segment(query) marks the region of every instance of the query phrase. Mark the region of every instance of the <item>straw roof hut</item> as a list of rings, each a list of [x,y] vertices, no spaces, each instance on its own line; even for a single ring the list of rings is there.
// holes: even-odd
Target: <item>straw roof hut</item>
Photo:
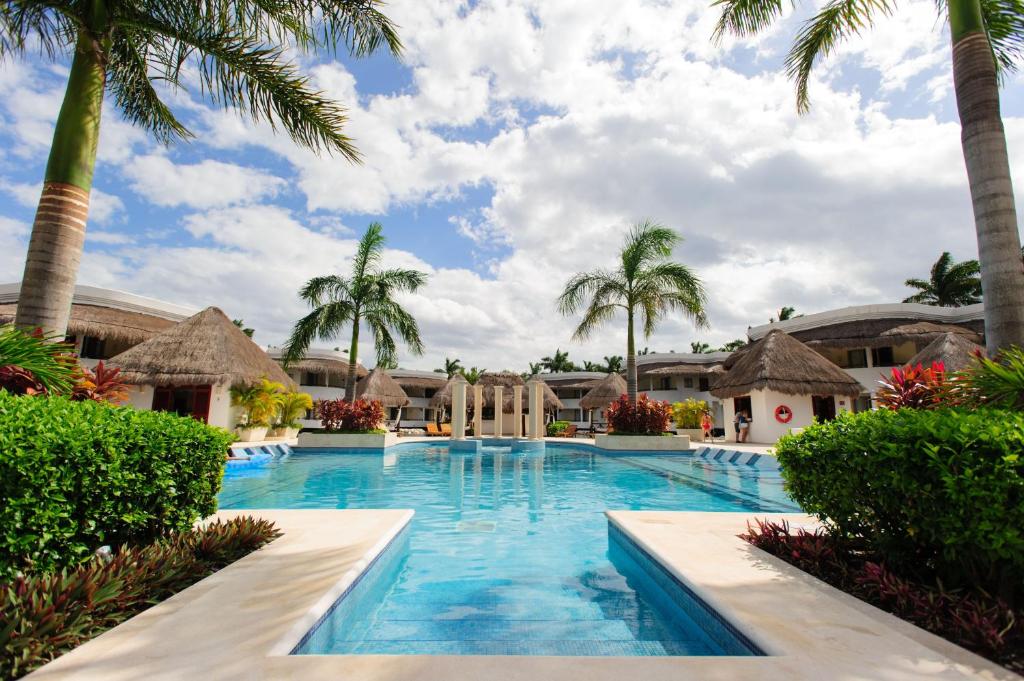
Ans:
[[[129,311],[96,305],[72,304],[67,330],[68,335],[90,336],[133,344],[140,343],[174,326],[178,321],[141,312]],[[0,324],[13,323],[16,311],[16,303],[0,304]]]
[[[722,364],[680,364],[653,369],[647,372],[647,375],[667,375],[671,376],[675,375],[688,376],[707,376],[718,375],[724,373],[724,369]]]
[[[348,361],[340,359],[307,357],[288,363],[285,367],[287,371],[294,371],[305,372],[320,376],[327,376],[331,380],[342,383],[347,380],[349,365]],[[357,380],[366,377],[369,372],[363,365],[357,363],[356,370]]]
[[[729,370],[715,381],[710,393],[722,399],[745,395],[755,390],[770,390],[793,395],[839,395],[858,396],[863,389],[859,382],[837,366],[783,331],[775,328],[760,340],[747,346]]]
[[[121,376],[126,382],[158,386],[185,385],[251,385],[265,378],[294,388],[295,384],[275,361],[237,327],[219,308],[209,307],[204,310],[112,358],[108,364],[122,368]]]
[[[483,385],[483,407],[494,407],[494,385],[500,385],[504,388],[502,398],[502,413],[513,413],[513,387],[517,385],[525,386],[525,382],[520,375],[509,372],[483,373],[476,384]],[[443,407],[450,408],[452,399],[451,395],[452,378],[434,394],[428,406],[435,409]],[[548,385],[543,381],[544,409],[560,409],[564,406]],[[467,406],[472,404],[473,386],[467,386]],[[524,386],[522,401],[523,410],[527,408],[528,402],[528,394]]]
[[[382,369],[377,367],[357,383],[355,391],[356,398],[380,402],[385,407],[402,407],[409,404],[409,398],[401,386]]]
[[[919,343],[929,343],[945,334],[952,334],[961,336],[974,343],[980,340],[980,336],[972,330],[959,326],[943,324],[937,324],[930,322],[923,321],[903,325],[895,327],[880,334],[880,338],[897,343],[912,341]]]
[[[579,403],[580,407],[585,410],[604,408],[627,392],[627,382],[617,373],[609,373],[605,378],[601,380],[583,396]]]
[[[947,333],[936,338],[907,362],[913,366],[921,364],[927,367],[936,362],[943,362],[946,371],[958,371],[965,368],[972,363],[978,353],[984,354],[984,348],[977,344],[972,342],[963,334]]]

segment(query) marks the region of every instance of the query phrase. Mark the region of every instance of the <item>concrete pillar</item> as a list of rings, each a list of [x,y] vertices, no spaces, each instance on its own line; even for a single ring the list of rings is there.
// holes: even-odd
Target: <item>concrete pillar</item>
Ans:
[[[474,437],[478,438],[482,437],[482,431],[483,387],[480,383],[473,386],[474,400]]]
[[[527,384],[529,405],[528,424],[528,437],[532,440],[538,440],[542,439],[544,435],[543,428],[543,399],[542,384],[539,379],[534,378]]]
[[[523,436],[522,429],[522,400],[523,386],[515,385],[513,388],[513,412],[514,416],[513,435],[514,438],[520,438]]]
[[[452,440],[465,440],[466,418],[466,390],[468,383],[462,376],[457,375],[453,380],[452,387]]]
[[[494,428],[493,432],[495,437],[501,437],[503,433],[503,386],[494,385]]]

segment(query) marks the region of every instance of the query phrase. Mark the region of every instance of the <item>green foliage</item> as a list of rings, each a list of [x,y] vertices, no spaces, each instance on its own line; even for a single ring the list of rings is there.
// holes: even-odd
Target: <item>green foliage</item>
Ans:
[[[0,327],[0,367],[12,367],[26,371],[48,394],[55,395],[68,394],[72,389],[78,365],[71,354],[72,346],[62,343],[48,342],[54,339],[34,334],[29,334],[11,325]]]
[[[191,419],[163,412],[138,411],[91,401],[75,402],[62,397],[38,398],[13,396],[0,390],[0,580],[31,564],[36,571],[73,565],[90,556],[100,545],[143,544],[170,530],[187,530],[196,519],[215,512],[227,449],[233,435]]]
[[[475,366],[468,369],[461,367],[457,370],[469,384],[476,384],[479,379],[487,370],[485,369],[479,369]]]
[[[699,429],[701,426],[701,417],[709,409],[706,401],[689,398],[682,402],[677,402],[672,405],[672,416],[677,427],[681,429]]]
[[[313,408],[313,402],[312,398],[309,394],[297,392],[286,392],[280,396],[279,412],[277,421],[280,425],[291,428],[296,428],[300,427],[299,419],[304,415],[306,411]]]
[[[570,426],[570,422],[561,420],[551,422],[547,426],[547,436],[552,437],[558,437]]]
[[[241,385],[233,386],[230,390],[232,405],[241,407],[244,411],[241,426],[246,427],[265,427],[270,425],[277,415],[282,405],[285,393],[285,387],[281,383],[269,381],[265,378],[258,383],[250,386]]]
[[[88,563],[49,574],[18,575],[10,582],[0,584],[0,678],[16,679],[94,637],[271,541],[281,534],[270,521],[248,517],[237,517],[173,535],[163,541],[139,548],[125,548],[115,552],[109,560],[94,558]]]
[[[834,535],[844,540],[863,542],[892,566],[910,574],[932,573],[949,586],[972,584],[1006,597],[1024,581],[1024,426],[1024,413],[992,409],[948,410],[882,410],[843,415],[832,421],[814,424],[797,435],[784,436],[775,448],[788,491],[804,510],[819,517]]]
[[[982,295],[979,261],[973,259],[957,263],[953,261],[949,252],[943,252],[932,266],[929,279],[925,280],[913,278],[906,280],[905,285],[912,288],[918,289],[918,293],[907,298],[902,302],[954,307],[979,303]]]
[[[961,381],[965,398],[978,403],[1019,410],[1024,409],[1024,350],[1014,346],[1002,352],[995,361],[981,356],[961,374]]]
[[[568,352],[562,352],[557,347],[553,356],[546,356],[540,359],[541,366],[549,373],[558,373],[575,371],[579,368],[568,358]]]

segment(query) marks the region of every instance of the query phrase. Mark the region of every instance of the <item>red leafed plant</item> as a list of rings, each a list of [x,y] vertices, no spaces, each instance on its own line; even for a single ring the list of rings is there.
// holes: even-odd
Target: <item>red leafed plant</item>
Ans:
[[[383,407],[379,401],[356,400],[352,402],[348,402],[342,399],[336,400],[324,400],[317,403],[316,412],[325,430],[335,432],[365,432],[377,430],[384,420],[384,412]]]
[[[46,388],[35,376],[31,371],[14,365],[0,366],[0,388],[16,395],[34,395],[46,393]]]
[[[607,410],[608,422],[613,432],[621,434],[657,435],[666,431],[672,416],[672,407],[667,401],[658,401],[650,400],[646,394],[640,394],[635,405],[630,402],[627,395],[623,393],[617,401],[611,403]]]
[[[894,367],[888,380],[879,381],[880,387],[876,394],[876,398],[880,406],[894,410],[902,408],[925,409],[935,409],[947,401],[951,394],[951,382],[942,362],[934,362],[931,366],[926,368],[921,365],[901,367]]]
[[[78,401],[90,400],[103,402],[122,403],[128,399],[128,386],[120,377],[120,368],[107,368],[101,360],[93,371],[83,367],[72,392],[71,399]]]

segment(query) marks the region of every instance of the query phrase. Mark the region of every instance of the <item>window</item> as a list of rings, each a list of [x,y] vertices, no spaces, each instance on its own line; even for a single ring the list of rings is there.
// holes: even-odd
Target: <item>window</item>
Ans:
[[[893,348],[890,346],[889,346],[872,349],[872,362],[873,366],[882,367],[895,366]]]
[[[165,411],[174,413],[180,416],[190,416],[204,423],[208,421],[212,387],[207,385],[199,386],[161,387],[155,388],[152,409],[156,411]]]
[[[435,419],[435,410],[429,408],[424,411],[424,420],[431,421]]]
[[[664,390],[662,391],[672,390],[672,386],[671,377],[659,377],[658,382],[658,390]]]
[[[836,416],[836,404],[833,396],[812,396],[812,409],[814,417],[822,421],[833,420]]]
[[[698,379],[699,390],[706,393],[709,389],[710,384],[708,378],[703,376]]]
[[[82,346],[80,353],[80,357],[98,359],[108,359],[104,353],[105,347],[105,343],[104,339],[88,335],[83,337]]]
[[[302,372],[300,381],[301,385],[312,386],[320,386],[321,377],[319,374],[312,372],[305,371]]]
[[[438,389],[432,388],[425,388],[424,391],[424,396],[425,398],[429,398],[433,397],[436,393]]]
[[[867,368],[867,353],[865,349],[854,349],[847,351],[847,363],[845,368]]]
[[[691,377],[683,377],[683,387],[691,390],[694,386],[694,379]]]

